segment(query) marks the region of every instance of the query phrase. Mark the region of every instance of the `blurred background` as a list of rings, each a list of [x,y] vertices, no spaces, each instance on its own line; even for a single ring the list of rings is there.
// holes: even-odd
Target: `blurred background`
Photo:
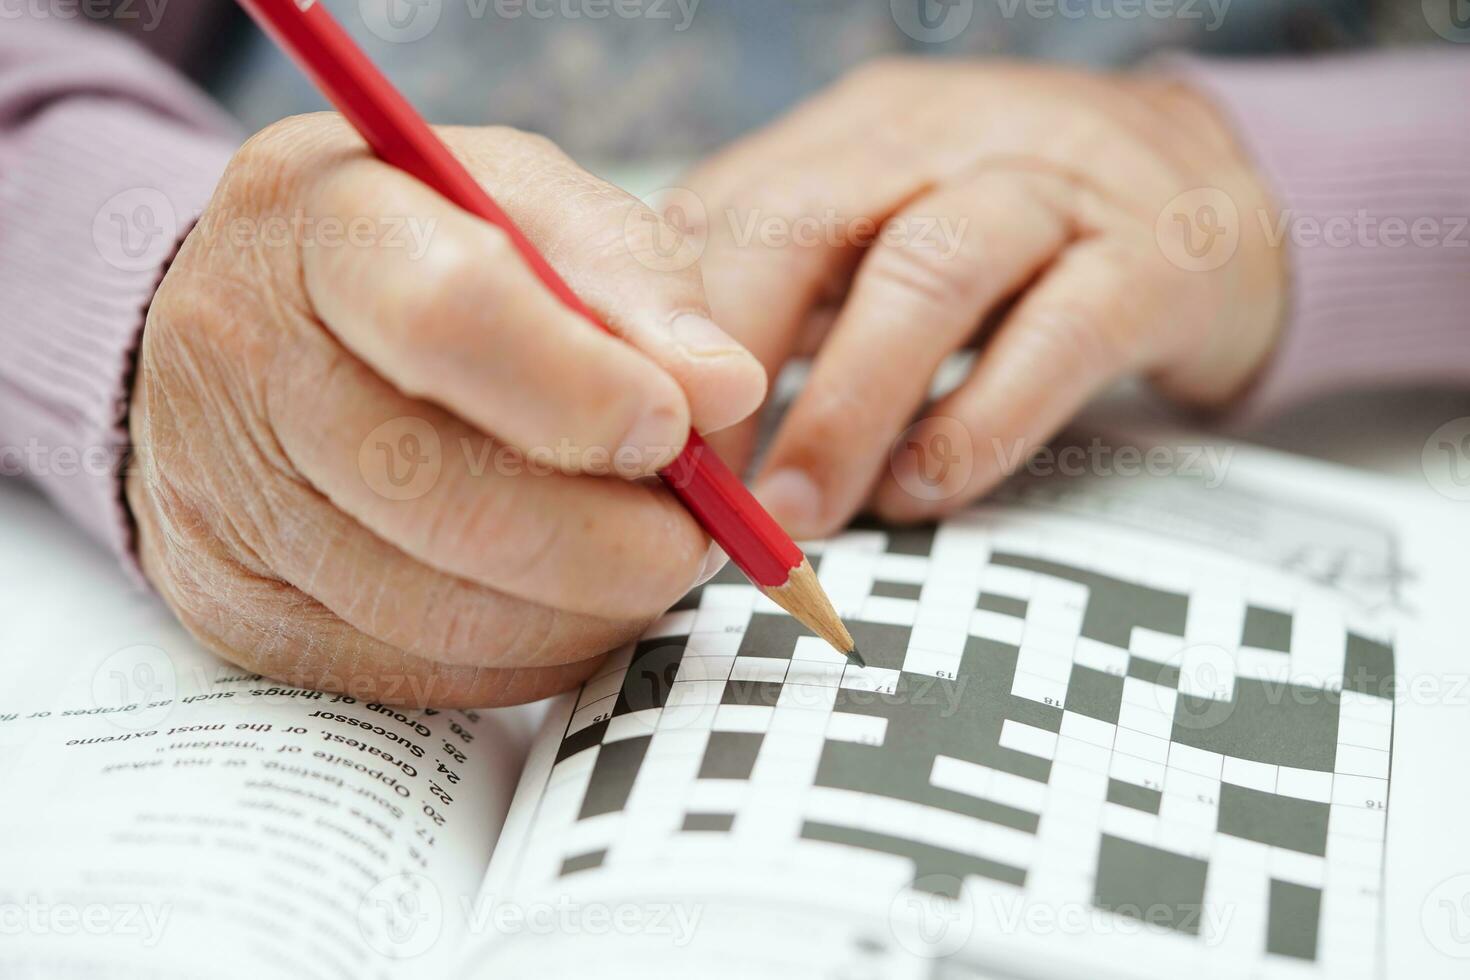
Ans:
[[[1438,41],[1433,19],[1470,31],[1467,0],[322,0],[434,123],[502,123],[545,133],[582,161],[615,164],[632,160],[692,158],[772,118],[861,62],[886,54],[949,57],[1024,57],[1095,66],[1133,65],[1158,50],[1185,48],[1218,54],[1267,55]],[[131,27],[149,45],[183,66],[252,130],[286,115],[325,107],[310,85],[255,33],[231,3],[206,0],[150,0],[165,5],[149,30],[147,15]]]

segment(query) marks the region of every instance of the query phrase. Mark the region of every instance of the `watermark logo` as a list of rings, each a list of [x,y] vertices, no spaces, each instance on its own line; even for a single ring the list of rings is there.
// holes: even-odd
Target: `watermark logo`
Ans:
[[[563,20],[572,21],[636,20],[667,23],[676,34],[691,28],[701,0],[464,0],[462,8],[456,3],[454,21],[457,26],[465,19],[476,21],[492,18],[508,21],[527,19],[535,21]],[[359,0],[359,12],[368,29],[376,36],[391,43],[410,43],[423,39],[439,25],[444,11],[444,0]]]
[[[1441,425],[1425,442],[1421,458],[1422,470],[1427,482],[1435,491],[1452,500],[1470,502],[1470,417],[1461,417]]]
[[[667,187],[648,197],[651,208],[632,206],[624,221],[623,238],[628,251],[647,268],[664,273],[691,268],[705,253],[712,231],[717,231],[721,241],[739,249],[757,248],[775,251],[791,249],[863,250],[879,246],[925,253],[936,261],[950,262],[959,254],[969,230],[969,218],[937,215],[908,214],[883,222],[868,216],[846,214],[834,208],[807,211],[796,192],[777,187],[766,190],[771,200],[760,205],[730,206],[711,212],[699,195],[685,187]]]
[[[438,25],[443,9],[442,0],[358,0],[359,15],[370,32],[381,39],[390,43],[410,43],[423,39]]]
[[[890,0],[891,15],[896,24],[907,36],[921,43],[944,43],[955,39],[967,29],[973,20],[975,9],[975,0]]]
[[[417,261],[426,254],[437,228],[437,218],[411,215],[312,216],[299,208],[289,213],[245,214],[216,210],[203,216],[190,234],[190,238],[239,250],[264,249],[288,249],[293,250],[353,248],[358,249],[396,249],[406,251],[410,260]]]
[[[1455,43],[1470,43],[1470,0],[1423,0],[1422,7],[1426,22],[1440,37]]]
[[[1018,13],[1023,13],[1028,20],[1041,21],[1052,19],[1106,21],[1134,21],[1144,19],[1159,21],[1175,20],[1183,22],[1198,22],[1205,32],[1213,32],[1222,28],[1232,0],[997,0],[1001,15],[1007,19],[1015,19]]]
[[[422,418],[403,416],[385,422],[373,429],[360,445],[358,458],[359,472],[371,490],[385,499],[399,501],[418,499],[428,493],[437,483],[442,471],[442,455],[440,439],[434,427]]]
[[[701,0],[466,0],[469,16],[478,19],[484,17],[489,9],[498,18],[508,20],[523,18],[538,20],[562,19],[598,21],[612,19],[670,23],[675,33],[682,33],[691,27]]]
[[[940,873],[924,875],[895,895],[890,905],[889,916],[890,931],[899,945],[912,955],[928,959],[948,957],[961,949],[968,943],[975,929],[976,911],[972,899],[963,889],[961,880],[956,876]]]
[[[1221,189],[1205,187],[1187,191],[1173,198],[1160,213],[1156,223],[1156,240],[1165,257],[1178,268],[1192,272],[1209,272],[1221,268],[1233,258],[1240,244],[1241,227],[1238,209],[1232,198]]]
[[[122,191],[108,199],[99,209],[94,217],[92,233],[95,248],[105,262],[120,271],[141,272],[159,268],[172,251],[180,229],[177,214],[167,196],[155,188],[139,187]]]
[[[1470,874],[1460,874],[1445,880],[1432,890],[1421,907],[1421,925],[1431,945],[1445,956],[1457,959],[1470,959]]]
[[[1226,481],[1235,448],[1206,445],[1114,445],[1095,436],[1085,445],[1075,443],[1034,447],[1028,439],[1020,438],[1007,442],[999,437],[991,437],[991,451],[1000,471],[1008,476],[1023,471],[1029,476],[1039,478],[1063,477],[1068,478],[1099,477],[1113,478],[1156,477],[1182,477],[1199,481],[1205,489],[1216,489]]]
[[[702,258],[708,239],[708,212],[702,199],[693,191],[680,187],[667,187],[649,196],[650,207],[634,205],[629,211],[624,223],[624,237],[629,253],[643,266],[655,272],[678,272],[692,267]]]
[[[359,905],[357,916],[359,929],[368,946],[384,957],[395,960],[411,959],[423,955],[438,941],[444,925],[444,902],[433,881],[422,875],[405,873],[384,879],[367,891]]]
[[[975,456],[973,442],[967,428],[957,419],[945,416],[935,416],[923,420],[905,429],[890,450],[890,471],[901,488],[916,499],[933,502],[947,500],[962,492],[969,483],[974,468]]]
[[[1173,660],[1174,665],[1160,670],[1178,669],[1177,689],[1161,683],[1155,685],[1154,695],[1160,710],[1172,716],[1176,725],[1182,728],[1199,731],[1212,729],[1228,721],[1235,711],[1234,688],[1234,659],[1230,652],[1221,646],[1210,644],[1196,644],[1183,648]]]
[[[995,894],[984,905],[987,927],[1002,935],[1057,936],[1098,936],[1177,935],[1179,930],[1196,931],[1206,948],[1215,946],[1226,936],[1237,911],[1234,903],[1156,903],[1145,905],[1128,902],[1110,903],[1105,907],[1089,902],[1065,902],[1029,901],[1019,896]]]
[[[705,730],[711,726],[722,701],[724,677],[705,665],[706,658],[680,656],[686,647],[683,641],[668,640],[649,650],[630,665],[621,685],[623,695],[635,709],[620,719],[620,723],[639,735],[656,731]],[[611,705],[598,711],[587,721],[594,725],[611,719]],[[638,705],[659,706],[638,709]]]
[[[92,702],[96,713],[104,715],[119,727],[136,731],[154,727],[161,723],[171,711],[178,689],[177,671],[170,654],[156,646],[139,644],[116,651],[103,660],[94,671],[91,686]]]
[[[667,902],[579,902],[564,894],[531,901],[503,901],[494,896],[483,896],[473,901],[462,900],[460,904],[469,935],[595,936],[639,936],[660,939],[676,950],[686,947],[694,940],[704,913],[704,905]]]

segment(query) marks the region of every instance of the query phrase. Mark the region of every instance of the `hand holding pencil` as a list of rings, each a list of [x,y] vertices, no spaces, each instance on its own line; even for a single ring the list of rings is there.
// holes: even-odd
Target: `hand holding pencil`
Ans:
[[[615,332],[553,266],[517,223],[475,178],[323,6],[312,0],[241,0],[258,24],[277,42],[356,129],[379,159],[402,170],[499,232],[519,259],[566,309],[594,328]],[[685,428],[683,438],[669,441],[675,452],[659,464],[659,477],[755,586],[861,667],[864,662],[801,550],[695,431]],[[630,436],[664,435],[671,419],[645,412]],[[703,313],[671,320],[672,328],[691,323],[697,332],[725,338]],[[473,403],[477,395],[473,382],[448,402],[452,409]],[[645,227],[659,225],[655,216],[644,213]]]
[[[630,480],[667,467],[693,425],[711,430],[735,423],[761,403],[766,379],[760,366],[710,320],[697,270],[655,272],[636,260],[632,229],[658,235],[657,220],[637,201],[581,171],[544,140],[502,129],[443,132],[541,253],[554,257],[591,313],[621,336],[603,334],[549,291],[506,231],[462,211],[409,175],[370,157],[340,119],[318,115],[289,120],[261,133],[242,149],[152,304],[130,420],[141,455],[127,482],[145,571],[192,633],[230,659],[273,677],[375,700],[415,704],[488,704],[532,699],[576,683],[596,665],[595,655],[637,635],[647,621],[711,571],[711,552],[695,521],[669,497]],[[775,588],[774,598],[812,602]]]
[[[552,298],[495,228],[466,214],[414,179],[367,155],[355,133],[336,116],[287,119],[242,147],[150,308],[130,419],[140,456],[127,481],[144,570],[190,631],[230,660],[275,677],[378,701],[470,705],[527,700],[573,685],[595,667],[595,655],[630,639],[701,576],[710,548],[698,525],[670,495],[628,476],[652,476],[691,424],[721,427],[749,413],[763,395],[763,374],[738,345],[691,321],[706,311],[697,272],[653,273],[621,247],[626,215],[641,204],[585,173],[541,139],[503,129],[442,132],[544,250],[570,270],[587,301],[625,334],[622,339],[594,330]],[[637,431],[651,413],[662,431]]]

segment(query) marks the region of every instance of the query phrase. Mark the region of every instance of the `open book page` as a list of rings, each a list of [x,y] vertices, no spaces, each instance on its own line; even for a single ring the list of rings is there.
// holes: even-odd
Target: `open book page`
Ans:
[[[0,564],[0,879],[0,977],[27,977],[389,977],[429,967],[463,945],[455,931],[467,918],[446,908],[453,896],[473,895],[484,872],[531,733],[525,713],[410,713],[285,687],[242,672],[201,651],[153,598],[130,592],[117,573],[38,498],[7,487]]]
[[[815,549],[819,577],[847,619],[870,668],[852,668],[731,573],[703,587],[552,714],[525,771],[483,894],[541,920],[481,941],[463,959],[464,972],[480,976],[560,975],[595,962],[602,977],[1320,976],[1455,975],[1470,939],[1455,932],[1457,904],[1470,901],[1470,841],[1462,822],[1470,798],[1457,748],[1470,743],[1464,630],[1453,622],[1467,522],[1452,506],[1340,469],[1243,449],[1206,456],[1198,446],[1130,439],[1128,457],[1113,442],[1080,441],[1082,476],[1024,480],[938,529],[854,529]]]

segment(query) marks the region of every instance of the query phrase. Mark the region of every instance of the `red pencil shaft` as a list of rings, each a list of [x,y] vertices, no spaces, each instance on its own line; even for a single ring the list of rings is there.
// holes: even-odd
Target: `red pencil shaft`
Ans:
[[[599,328],[608,329],[562,279],[526,237],[319,2],[315,0],[239,0],[249,13],[298,64],[361,134],[377,156],[436,190],[451,202],[504,230],[537,276],[559,300]],[[781,586],[804,558],[801,551],[697,433],[691,430],[684,450],[659,476],[744,573],[762,587]]]

